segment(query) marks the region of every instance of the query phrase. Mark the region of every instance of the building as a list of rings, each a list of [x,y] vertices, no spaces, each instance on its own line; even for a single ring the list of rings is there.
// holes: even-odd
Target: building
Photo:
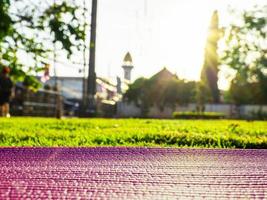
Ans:
[[[123,65],[122,67],[124,71],[124,79],[128,81],[129,83],[131,80],[131,72],[133,68],[132,59],[132,57],[130,53],[128,52],[125,56],[123,61]]]
[[[164,68],[150,78],[151,79],[157,79],[157,81],[168,80],[173,78],[178,79],[178,77],[167,69],[165,66]]]
[[[111,114],[115,112],[115,103],[122,99],[122,95],[128,88],[130,82],[131,76],[131,72],[133,68],[132,62],[132,58],[129,52],[125,56],[123,60],[124,77],[122,79],[118,76],[116,80],[107,79],[102,77],[96,77],[96,101],[98,113],[102,113],[101,116],[105,116],[107,112],[111,113]],[[58,76],[56,80],[55,77],[51,77],[48,81],[45,82],[44,87],[49,88],[53,88],[55,85],[55,81],[57,80],[61,93],[64,98],[64,108],[71,111],[74,115],[78,115],[82,104],[83,94],[83,84],[84,80],[83,77],[59,77]]]
[[[84,81],[83,77],[57,77],[59,88],[64,99],[64,108],[68,110],[73,114],[71,115],[79,115],[79,109],[81,108],[83,95],[83,81]],[[117,84],[109,80],[99,77],[97,77],[96,82],[96,100],[98,108],[100,104],[104,104],[115,105],[116,102],[121,98],[117,91]],[[44,84],[44,87],[51,88],[55,85],[55,79],[56,78],[52,77]]]

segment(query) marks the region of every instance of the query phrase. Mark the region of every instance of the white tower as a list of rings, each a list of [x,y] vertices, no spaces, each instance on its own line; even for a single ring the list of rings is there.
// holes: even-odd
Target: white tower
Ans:
[[[123,65],[122,67],[124,71],[124,79],[128,81],[131,81],[131,70],[133,69],[132,60],[131,54],[128,52],[125,56],[123,61]]]

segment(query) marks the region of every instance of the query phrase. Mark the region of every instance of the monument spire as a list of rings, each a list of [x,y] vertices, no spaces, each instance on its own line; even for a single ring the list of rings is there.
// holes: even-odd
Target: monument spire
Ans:
[[[123,65],[122,67],[124,71],[124,79],[130,82],[131,80],[131,72],[133,68],[133,64],[131,63],[133,63],[131,54],[128,51],[123,60]]]

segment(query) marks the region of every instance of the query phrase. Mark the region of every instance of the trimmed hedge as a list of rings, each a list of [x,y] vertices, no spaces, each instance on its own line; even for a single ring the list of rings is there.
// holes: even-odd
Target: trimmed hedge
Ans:
[[[200,112],[202,113],[198,112],[174,112],[173,115],[174,118],[177,119],[221,119],[225,118],[225,114],[217,112]]]

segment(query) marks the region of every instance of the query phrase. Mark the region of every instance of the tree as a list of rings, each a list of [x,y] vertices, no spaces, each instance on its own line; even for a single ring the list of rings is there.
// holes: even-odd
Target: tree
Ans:
[[[201,80],[198,87],[198,96],[197,94],[199,104],[203,104],[207,102],[218,103],[219,103],[220,99],[220,93],[219,91],[217,81],[218,83],[218,66],[219,64],[217,51],[218,41],[219,41],[221,32],[219,28],[219,22],[218,13],[219,12],[215,11],[214,12],[211,19],[208,36],[205,49],[204,62],[202,69],[201,76]]]
[[[195,99],[196,83],[192,81],[186,82],[188,81],[178,79],[175,75],[171,74],[167,69],[163,69],[163,70],[149,79],[141,78],[137,79],[134,83],[129,86],[129,88],[124,95],[124,99],[130,102],[134,102],[141,110],[141,114],[146,117],[149,111],[150,107],[155,106],[162,110],[166,107],[170,107],[174,110],[177,104],[183,105],[194,101]]]
[[[84,30],[82,29],[83,25],[78,18],[77,12],[80,8],[63,1],[58,4],[44,4],[45,1],[13,0],[0,0],[0,68],[6,65],[11,68],[11,76],[16,81],[23,81],[27,85],[37,89],[39,85],[35,77],[36,73],[44,70],[49,58],[49,55],[53,49],[53,43],[58,48],[66,51],[68,58],[77,49],[82,48],[82,42],[85,36]],[[27,63],[23,62],[23,57],[27,56]]]
[[[226,28],[224,40],[226,45],[226,47],[223,52],[222,60],[224,64],[234,70],[235,74],[231,82],[230,93],[232,100],[237,104],[266,104],[267,102],[267,30],[267,5],[260,8],[256,7],[250,10],[244,11],[239,13],[235,12],[237,16],[238,22],[234,22]]]

